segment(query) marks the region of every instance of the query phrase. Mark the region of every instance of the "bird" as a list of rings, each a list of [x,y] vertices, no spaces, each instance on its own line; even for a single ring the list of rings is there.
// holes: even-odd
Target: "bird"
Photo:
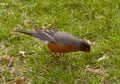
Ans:
[[[54,30],[50,29],[51,30],[46,29],[48,30],[38,28],[34,28],[35,31],[29,31],[17,29],[16,28],[15,32],[26,34],[33,37],[37,38],[45,43],[50,51],[53,53],[66,53],[80,51],[91,53],[91,48],[90,43],[83,39],[79,39],[72,35],[68,33]]]

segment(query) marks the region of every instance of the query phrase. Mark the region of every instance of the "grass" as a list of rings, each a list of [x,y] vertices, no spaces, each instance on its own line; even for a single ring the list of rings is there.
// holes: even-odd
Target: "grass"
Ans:
[[[4,59],[0,59],[0,84],[10,84],[19,79],[26,84],[119,84],[120,82],[120,25],[120,0],[73,0],[75,1],[69,0],[14,0],[2,0],[0,3],[0,57]],[[67,32],[79,38],[84,38],[90,40],[92,43],[92,48],[93,54],[90,56],[83,52],[78,52],[68,53],[63,56],[59,57],[59,59],[55,60],[52,59],[49,51],[45,44],[33,38],[26,35],[18,34],[13,31],[16,29],[20,29],[29,30],[33,31],[33,27],[37,26],[37,27],[41,28],[50,24],[51,24],[51,27],[57,30]],[[9,67],[8,65],[11,59],[6,61],[7,57],[14,58],[12,62]],[[108,58],[100,61],[96,61],[103,56],[108,57]],[[22,51],[26,52],[25,57],[23,57],[19,52]],[[94,72],[98,69],[98,73]],[[20,79],[24,77],[24,80]]]

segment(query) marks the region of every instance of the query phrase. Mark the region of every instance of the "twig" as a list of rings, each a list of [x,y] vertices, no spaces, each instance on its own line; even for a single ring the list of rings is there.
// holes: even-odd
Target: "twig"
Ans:
[[[0,75],[2,78],[3,83],[1,84],[6,84],[5,79],[5,78],[0,72]]]
[[[8,65],[8,67],[10,67],[12,63],[12,62],[14,59],[14,57],[12,57]]]

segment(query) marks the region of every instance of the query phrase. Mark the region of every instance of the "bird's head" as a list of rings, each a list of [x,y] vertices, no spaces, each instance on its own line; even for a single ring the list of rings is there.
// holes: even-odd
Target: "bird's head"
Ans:
[[[91,53],[91,49],[90,44],[88,41],[82,40],[81,40],[79,49],[81,50],[79,51],[83,51],[86,52]]]

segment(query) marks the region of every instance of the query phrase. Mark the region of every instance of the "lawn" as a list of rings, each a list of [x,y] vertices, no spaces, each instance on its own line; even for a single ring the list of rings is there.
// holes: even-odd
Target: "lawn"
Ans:
[[[0,84],[12,84],[16,82],[16,84],[74,84],[120,84],[120,0],[0,0]],[[57,59],[53,59],[49,50],[45,44],[37,39],[26,35],[20,34],[14,32],[15,29],[22,29],[32,31],[34,27],[50,29],[54,29],[58,31],[63,31],[71,34],[80,39],[88,39],[91,43],[92,55],[82,52],[75,52],[67,53],[61,56],[56,55]]]

